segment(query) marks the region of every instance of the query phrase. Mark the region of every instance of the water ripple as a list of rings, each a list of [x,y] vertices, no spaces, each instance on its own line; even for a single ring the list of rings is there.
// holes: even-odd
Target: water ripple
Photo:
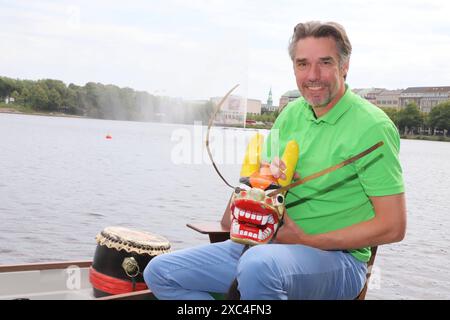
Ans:
[[[171,135],[179,126],[117,121],[106,121],[25,116],[0,116],[0,137],[9,137],[0,155],[2,166],[1,195],[8,194],[1,198],[0,255],[2,264],[46,261],[91,259],[96,247],[95,236],[107,226],[121,225],[162,235],[169,239],[174,250],[206,243],[206,237],[184,227],[189,221],[219,221],[228,200],[230,192],[208,165],[174,165],[171,161]],[[368,290],[367,299],[450,299],[450,280],[447,270],[449,252],[450,198],[446,192],[450,187],[450,144],[422,141],[402,140],[401,157],[407,191],[408,223],[407,237],[400,243],[380,247],[375,264],[380,273],[380,287]],[[125,139],[119,144],[105,144],[103,139],[99,143],[98,132],[111,132]],[[238,180],[240,166],[220,166],[225,176]],[[241,130],[229,130],[237,137],[248,132]],[[29,139],[28,131],[33,130],[33,139]],[[154,150],[162,151],[155,158]]]

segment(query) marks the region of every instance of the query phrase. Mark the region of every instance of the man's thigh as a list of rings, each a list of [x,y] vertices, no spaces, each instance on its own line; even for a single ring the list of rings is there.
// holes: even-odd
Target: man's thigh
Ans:
[[[341,251],[326,251],[301,245],[270,244],[263,246],[257,246],[250,249],[244,254],[239,263],[238,271],[242,273],[242,268],[259,269],[253,271],[255,280],[246,280],[250,287],[254,283],[267,281],[258,291],[265,291],[268,298],[271,294],[270,290],[275,290],[278,294],[272,298],[289,299],[351,299],[357,296],[365,282],[366,268],[365,264],[358,261],[349,254]],[[252,272],[245,272],[251,276]]]
[[[157,257],[155,262],[158,269],[165,273],[165,277],[176,283],[184,289],[211,292],[227,292],[230,285],[236,275],[236,267],[244,246],[228,240],[228,241],[204,245],[180,250],[167,254],[162,255]]]

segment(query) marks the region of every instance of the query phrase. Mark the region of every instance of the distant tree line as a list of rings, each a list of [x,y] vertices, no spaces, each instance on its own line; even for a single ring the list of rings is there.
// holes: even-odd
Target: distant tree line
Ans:
[[[195,103],[173,98],[153,95],[143,91],[136,91],[130,88],[121,88],[117,86],[90,82],[82,86],[71,84],[67,85],[60,80],[46,79],[36,81],[12,79],[5,77],[0,77],[0,104],[7,98],[13,98],[13,107],[21,106],[39,112],[56,112],[93,118],[114,120],[147,121],[192,124],[197,121],[207,124],[214,108],[213,102]],[[416,104],[412,103],[400,110],[389,108],[382,108],[393,121],[403,135],[425,134],[450,136],[450,100],[436,106],[428,113],[422,113]],[[248,115],[247,119],[263,122],[269,126],[276,120],[279,111],[264,113],[260,115]]]
[[[279,111],[277,110],[273,112],[265,112],[259,115],[249,114],[247,115],[247,119],[249,120],[253,120],[263,122],[269,124],[270,124],[274,123],[279,114]]]
[[[13,97],[13,106],[22,106],[37,112],[55,112],[101,119],[118,120],[165,122],[193,124],[195,120],[207,123],[213,110],[212,102],[198,103],[191,103],[178,99],[153,95],[143,91],[136,91],[130,88],[121,88],[117,86],[90,82],[83,86],[72,84],[67,85],[60,80],[46,79],[36,81],[12,79],[5,77],[0,77],[0,102]]]
[[[382,108],[385,112],[397,126],[401,134],[406,135],[413,135],[417,134],[422,135],[441,135],[450,136],[450,100],[436,106],[428,113],[421,112],[415,103],[410,103],[404,108],[400,110],[389,108]]]

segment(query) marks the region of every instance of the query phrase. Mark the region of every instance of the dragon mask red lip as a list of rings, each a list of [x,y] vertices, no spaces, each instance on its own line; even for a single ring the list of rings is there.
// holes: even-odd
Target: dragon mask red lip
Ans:
[[[247,199],[238,199],[233,203],[231,208],[233,217],[232,216],[231,232],[234,239],[239,239],[243,241],[262,243],[267,243],[272,237],[276,230],[279,222],[278,211],[273,209],[262,203]]]

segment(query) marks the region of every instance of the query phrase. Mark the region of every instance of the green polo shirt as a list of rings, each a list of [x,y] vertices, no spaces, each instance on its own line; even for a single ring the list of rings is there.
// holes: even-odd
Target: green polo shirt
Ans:
[[[266,141],[263,154],[264,159],[269,161],[276,155],[281,157],[288,141],[297,140],[299,147],[299,159],[295,168],[302,178],[337,164],[360,153],[382,140],[384,145],[368,155],[345,167],[290,190],[286,197],[286,205],[289,216],[308,234],[319,234],[339,229],[374,218],[374,209],[369,197],[391,195],[404,192],[404,187],[399,157],[400,140],[398,130],[390,119],[382,110],[355,94],[347,87],[345,94],[333,108],[324,115],[317,119],[310,105],[302,97],[289,103],[277,119]],[[367,262],[370,257],[370,247],[349,251],[354,256],[361,261]]]

